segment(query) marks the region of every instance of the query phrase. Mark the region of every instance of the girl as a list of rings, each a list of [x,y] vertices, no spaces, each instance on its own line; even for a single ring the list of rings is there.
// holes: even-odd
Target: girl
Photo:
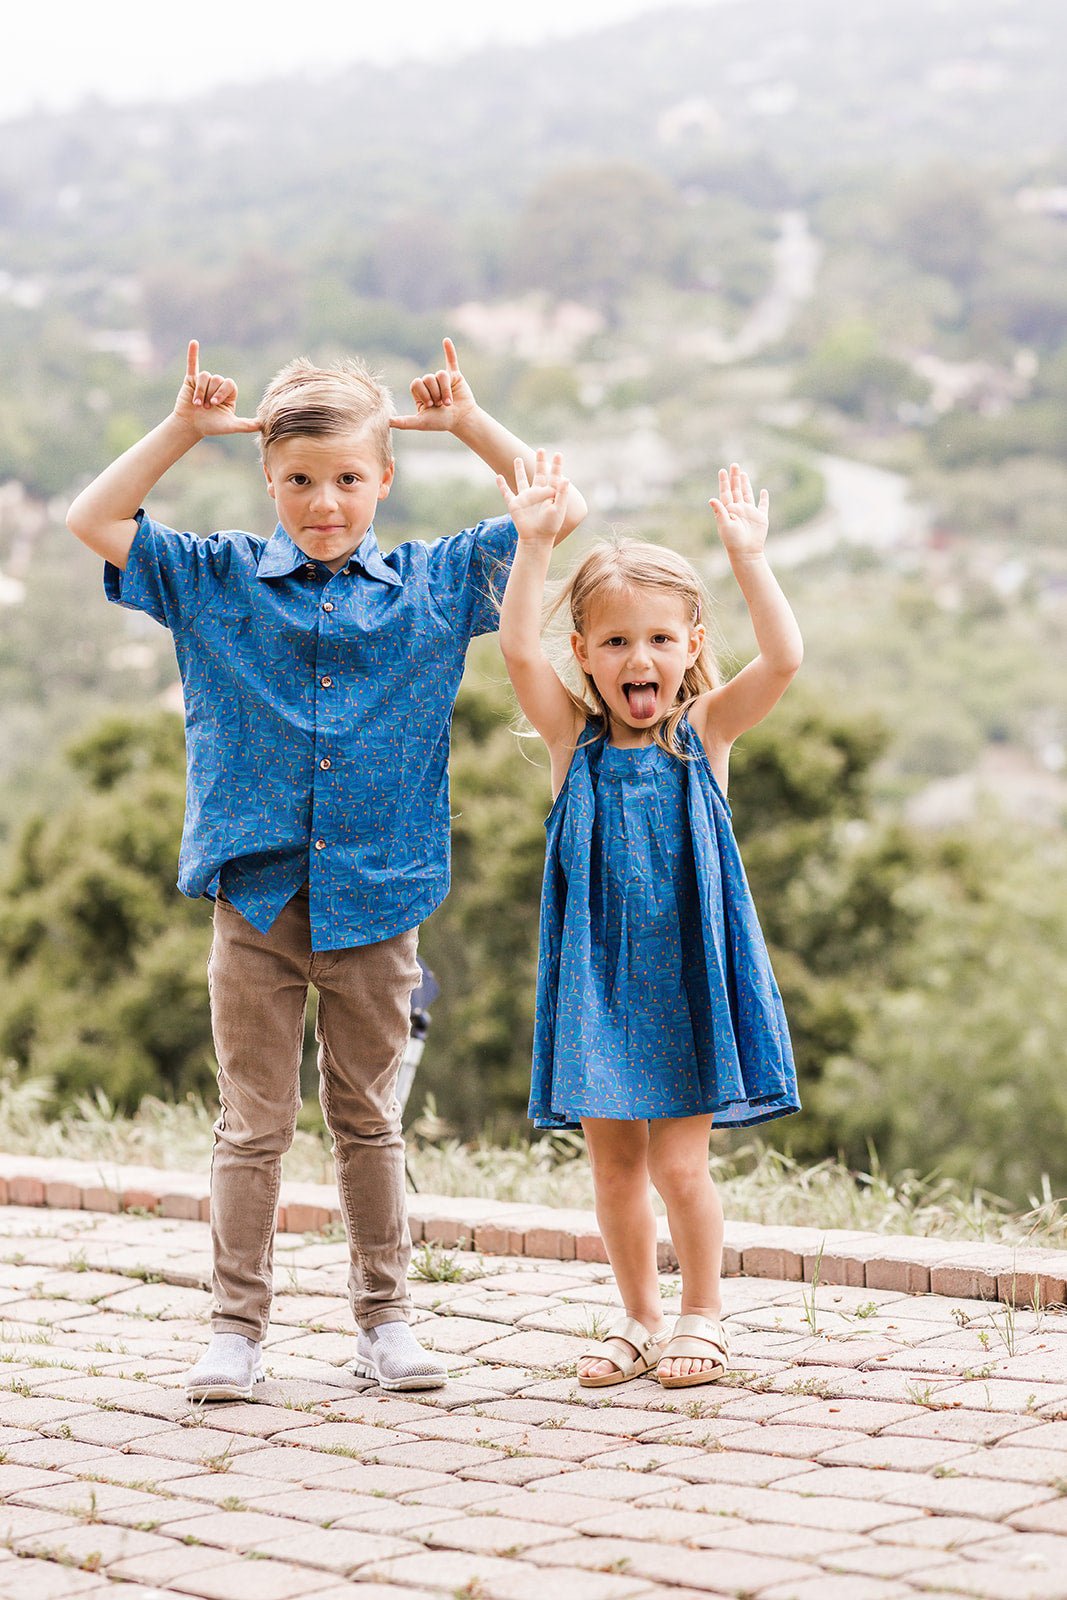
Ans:
[[[556,607],[571,607],[571,649],[582,675],[581,694],[567,688],[544,653],[540,632],[543,596],[553,542],[561,530],[568,487],[558,455],[549,467],[539,451],[532,483],[516,461],[517,494],[497,478],[520,538],[501,608],[500,641],[520,706],[549,749],[554,803],[548,819],[530,1115],[538,1127],[582,1127],[590,1154],[598,1220],[626,1313],[604,1340],[581,1356],[577,1375],[584,1386],[616,1385],[654,1370],[666,1388],[704,1384],[724,1375],[729,1357],[721,1322],[722,1210],[707,1164],[710,1129],[754,1124],[798,1109],[795,1072],[781,1003],[731,830],[725,797],[729,754],[733,741],[769,713],[801,665],[802,645],[796,621],[763,555],[768,523],[768,492],[755,503],[748,477],[735,465],[719,473],[719,495],[709,505],[750,613],[760,654],[728,683],[720,683],[705,633],[701,584],[689,563],[669,550],[632,540],[596,545],[581,559]],[[661,1307],[650,1182],[663,1198],[682,1277],[681,1316],[668,1336]]]

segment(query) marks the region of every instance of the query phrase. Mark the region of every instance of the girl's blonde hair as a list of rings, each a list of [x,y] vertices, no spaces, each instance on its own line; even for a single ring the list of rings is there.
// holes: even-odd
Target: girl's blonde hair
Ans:
[[[631,538],[597,541],[578,562],[549,609],[548,623],[567,611],[574,631],[585,636],[593,608],[605,598],[630,594],[639,589],[660,589],[681,599],[692,627],[706,620],[710,601],[694,568],[686,559],[670,549]],[[674,706],[651,730],[653,741],[671,755],[686,756],[676,734],[680,723],[697,696],[720,686],[721,677],[708,630],[698,655],[685,672]],[[561,677],[576,710],[597,725],[597,736],[608,733],[610,722],[607,706],[590,674],[581,671],[570,652],[573,668],[568,674],[564,661]],[[573,667],[581,674],[577,692],[566,678],[578,676]]]

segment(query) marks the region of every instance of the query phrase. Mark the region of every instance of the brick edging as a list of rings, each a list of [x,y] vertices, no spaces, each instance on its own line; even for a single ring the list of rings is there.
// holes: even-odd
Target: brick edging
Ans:
[[[1063,1304],[1067,1299],[1067,1251],[853,1231],[726,1222],[724,1274],[810,1283],[817,1269],[821,1284],[1009,1302],[1019,1306]],[[0,1153],[0,1204],[72,1210],[145,1213],[184,1220],[209,1220],[208,1175]],[[538,1259],[607,1262],[593,1213],[487,1199],[413,1194],[408,1199],[412,1241],[492,1255],[524,1256]],[[291,1233],[317,1232],[343,1220],[333,1186],[283,1182],[278,1212],[279,1230]],[[678,1266],[663,1218],[659,1220],[659,1263],[663,1271]]]

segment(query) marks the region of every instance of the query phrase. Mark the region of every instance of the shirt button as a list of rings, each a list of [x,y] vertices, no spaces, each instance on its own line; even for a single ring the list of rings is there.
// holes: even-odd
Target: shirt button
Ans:
[[[306,564],[304,569],[306,576],[313,577],[316,575],[316,566],[312,563]]]
[[[333,678],[327,675],[321,678],[320,681],[322,687],[327,688],[331,687],[333,683]]]
[[[319,766],[321,770],[327,770],[331,768],[332,763],[330,757],[325,757],[320,760]]]
[[[315,841],[314,846],[315,850],[323,850],[326,846],[326,841],[320,838]]]
[[[333,602],[327,601],[323,603],[322,609],[325,613],[331,613],[334,609]]]

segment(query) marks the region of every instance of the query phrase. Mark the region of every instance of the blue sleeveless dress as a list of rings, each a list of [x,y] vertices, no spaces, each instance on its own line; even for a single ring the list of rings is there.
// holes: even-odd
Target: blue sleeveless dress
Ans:
[[[576,1128],[581,1117],[639,1120],[713,1113],[716,1128],[747,1127],[800,1109],[786,1019],[730,822],[730,811],[697,735],[684,719],[678,739],[690,759],[677,759],[653,744],[629,750],[613,747],[589,725],[546,822],[547,852],[543,886],[530,1116],[538,1128]]]

